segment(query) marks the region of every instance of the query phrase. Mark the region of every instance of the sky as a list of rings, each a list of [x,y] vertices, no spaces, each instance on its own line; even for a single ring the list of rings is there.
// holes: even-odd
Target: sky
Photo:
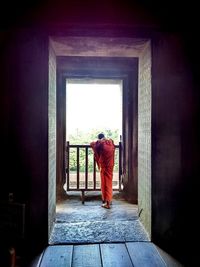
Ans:
[[[121,133],[122,121],[122,91],[120,83],[114,84],[83,83],[83,84],[78,83],[74,83],[70,82],[66,84],[66,100],[67,98],[66,108],[67,130],[68,134],[73,133],[77,128],[82,131],[88,131],[95,128],[99,129],[103,128],[110,129],[120,129]]]

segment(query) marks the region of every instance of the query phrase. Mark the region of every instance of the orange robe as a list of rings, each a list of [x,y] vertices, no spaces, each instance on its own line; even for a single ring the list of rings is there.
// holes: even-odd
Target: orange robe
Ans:
[[[113,192],[112,187],[113,174],[114,162],[114,158],[115,148],[114,143],[112,139],[102,139],[97,141],[90,144],[93,150],[95,159],[100,170],[101,182],[102,200],[107,201],[111,201]]]

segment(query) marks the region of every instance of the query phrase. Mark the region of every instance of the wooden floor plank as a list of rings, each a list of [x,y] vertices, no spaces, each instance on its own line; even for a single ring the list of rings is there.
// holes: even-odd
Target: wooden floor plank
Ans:
[[[48,246],[44,253],[40,267],[57,267],[55,266],[64,267],[71,267],[72,256],[73,246],[71,245],[59,245],[57,246]]]
[[[133,267],[132,263],[127,250],[125,244],[120,243],[118,244],[101,244],[100,246],[102,258],[103,267]]]
[[[134,266],[135,267],[166,267],[166,265],[165,263],[159,254],[157,250],[154,245],[150,242],[129,242],[131,243],[126,243],[127,248]]]
[[[102,267],[101,260],[99,244],[94,244],[92,245],[76,245],[74,246],[72,263],[72,267]]]

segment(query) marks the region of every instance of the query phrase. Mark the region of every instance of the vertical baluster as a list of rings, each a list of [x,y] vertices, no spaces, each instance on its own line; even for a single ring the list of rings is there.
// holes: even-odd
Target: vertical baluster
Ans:
[[[77,146],[77,189],[79,189],[79,146]]]
[[[119,155],[119,191],[121,191],[121,181],[122,183],[121,178],[122,173],[121,158],[121,142],[119,142],[119,153],[118,151]]]
[[[96,187],[96,162],[94,157],[93,160],[93,164],[94,162],[93,167],[93,188],[95,191]]]
[[[88,189],[88,147],[85,147],[85,189]]]
[[[68,140],[66,149],[67,165],[66,163],[67,167],[66,165],[67,179],[67,189],[68,191],[70,187],[69,184],[70,183],[69,179],[70,175],[69,177],[70,168],[69,170],[69,165],[70,157],[69,159],[70,155],[70,147],[69,142]]]

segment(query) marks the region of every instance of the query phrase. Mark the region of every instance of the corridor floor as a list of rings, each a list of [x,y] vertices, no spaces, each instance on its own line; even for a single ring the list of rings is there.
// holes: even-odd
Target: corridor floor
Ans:
[[[137,206],[126,202],[119,193],[114,195],[112,207],[108,210],[101,207],[101,199],[99,193],[87,193],[84,206],[81,202],[80,194],[71,192],[64,201],[57,203],[56,212],[56,222],[51,237],[49,246],[31,263],[30,267],[90,267],[144,267],[184,267],[164,251],[149,241],[149,238],[138,218],[138,211]]]
[[[148,235],[144,229],[138,218],[138,210],[137,205],[130,204],[124,200],[120,193],[114,193],[111,209],[105,209],[101,207],[101,196],[99,192],[86,192],[85,197],[85,204],[82,204],[80,197],[80,192],[69,192],[65,200],[56,204],[56,220],[50,239],[50,245],[57,244],[84,244],[101,243],[120,242],[143,241],[149,241]]]
[[[80,198],[80,193],[70,192],[64,201],[57,203],[56,212],[56,220],[54,228],[51,235],[49,246],[45,249],[41,255],[32,262],[31,267],[79,267],[77,266],[86,267],[134,267],[184,267],[164,251],[152,243],[139,220],[138,215],[138,207],[125,201],[119,193],[114,194],[112,206],[110,210],[105,209],[101,207],[101,197],[100,193],[86,193],[85,204],[83,205]]]
[[[113,243],[74,245],[55,245],[49,246],[31,263],[30,267],[184,267],[174,259],[168,254],[150,242],[127,242],[125,243]]]

